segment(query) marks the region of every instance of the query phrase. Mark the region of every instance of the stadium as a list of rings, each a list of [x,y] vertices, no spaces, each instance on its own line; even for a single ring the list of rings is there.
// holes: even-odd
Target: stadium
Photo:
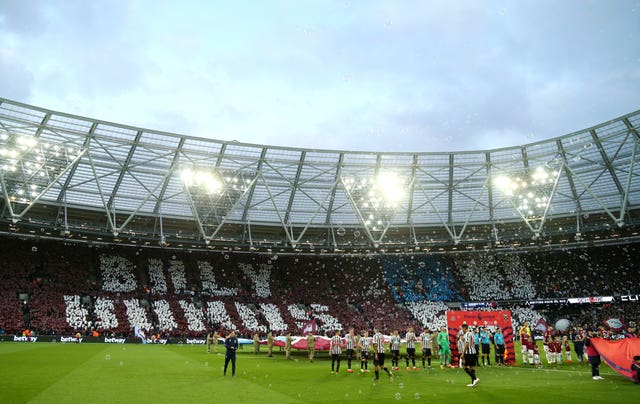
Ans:
[[[60,367],[72,375],[113,374],[92,389],[68,393],[74,382],[87,383],[78,375],[52,389],[33,387],[35,380],[20,382],[3,373],[1,401],[59,401],[69,397],[94,401],[128,401],[140,386],[125,382],[146,368],[162,385],[143,384],[144,401],[206,397],[212,387],[220,399],[237,397],[237,391],[217,378],[222,359],[207,355],[203,347],[207,333],[218,332],[222,338],[233,329],[249,341],[255,333],[264,342],[267,333],[300,335],[310,323],[315,334],[380,329],[386,334],[412,326],[436,331],[448,325],[447,313],[509,311],[512,342],[523,323],[559,325],[563,335],[571,336],[575,325],[602,329],[610,334],[637,333],[639,277],[640,180],[638,146],[640,139],[640,110],[557,138],[501,149],[440,153],[393,153],[293,148],[204,139],[107,122],[0,99],[0,181],[1,187],[0,350],[17,375]],[[312,364],[306,363],[306,349],[294,353],[295,363],[275,363],[245,347],[239,356],[244,401],[266,397],[291,402],[348,401],[439,398],[462,399],[463,371],[398,374],[392,384],[372,387],[369,379],[332,388],[325,354]],[[602,401],[613,393],[632,398],[637,387],[610,369],[603,370],[609,382],[594,388],[586,365],[562,363],[536,370],[527,366],[516,341],[508,355],[513,368],[483,370],[483,382],[507,399],[523,393],[500,385],[510,372],[532,373],[530,380],[551,388],[538,398],[569,400],[572,394],[591,394],[587,400]],[[174,364],[156,363],[160,350],[141,345],[133,330],[142,329],[178,360]],[[48,367],[37,362],[38,352],[30,346],[54,346]],[[568,374],[576,390],[568,393],[561,388]],[[196,379],[200,390],[190,391],[185,377]],[[485,394],[474,399],[488,402],[496,397]],[[478,314],[478,326],[491,326]],[[95,368],[79,367],[90,358]],[[278,383],[284,377],[294,388]],[[323,397],[327,388],[336,394]],[[69,363],[58,362],[69,354]]]

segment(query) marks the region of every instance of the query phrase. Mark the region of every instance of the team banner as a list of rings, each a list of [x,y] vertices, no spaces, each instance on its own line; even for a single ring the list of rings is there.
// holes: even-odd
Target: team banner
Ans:
[[[515,362],[514,339],[511,312],[507,310],[502,310],[498,311],[447,311],[447,323],[452,354],[457,357],[457,336],[463,323],[476,327],[482,326],[494,330],[496,326],[501,328],[504,337],[506,352],[505,362],[510,363]]]
[[[593,345],[607,364],[618,373],[632,380],[633,381],[631,366],[634,356],[640,355],[640,338],[627,338],[619,340],[607,340],[599,338],[591,338],[590,340]]]
[[[594,297],[589,297],[571,298],[567,299],[570,304],[581,304],[598,303],[602,303],[611,302],[614,300],[613,296],[592,296]]]
[[[461,308],[464,310],[472,309],[477,308],[486,308],[490,307],[490,303],[486,302],[465,302],[461,303]]]
[[[562,304],[566,304],[568,299],[550,298],[548,299],[544,299],[528,300],[527,299],[526,304],[531,306],[538,305],[547,305]]]

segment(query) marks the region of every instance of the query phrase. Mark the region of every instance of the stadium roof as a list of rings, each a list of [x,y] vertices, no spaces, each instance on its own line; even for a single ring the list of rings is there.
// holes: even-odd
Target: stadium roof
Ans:
[[[259,250],[326,251],[474,249],[488,247],[571,243],[603,238],[637,237],[640,182],[638,157],[640,110],[581,131],[544,141],[500,149],[442,153],[418,152],[395,153],[289,148],[205,139],[122,125],[52,111],[0,98],[0,182],[2,189],[1,221],[5,232],[109,242],[118,241],[140,245],[223,248]]]

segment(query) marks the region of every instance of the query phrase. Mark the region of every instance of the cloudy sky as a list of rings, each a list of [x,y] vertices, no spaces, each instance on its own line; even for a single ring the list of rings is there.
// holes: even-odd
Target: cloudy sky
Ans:
[[[384,151],[456,151],[512,146],[569,133],[640,109],[640,0],[435,1],[385,0],[192,1],[138,0],[0,0],[0,96],[54,110],[153,129],[224,140],[297,147]]]

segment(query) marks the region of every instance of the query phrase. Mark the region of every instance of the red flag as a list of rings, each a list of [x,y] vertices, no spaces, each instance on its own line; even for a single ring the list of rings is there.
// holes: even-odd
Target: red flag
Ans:
[[[612,317],[605,320],[604,319],[603,324],[613,331],[616,332],[622,331],[625,327],[625,325],[623,321],[618,317]]]
[[[309,334],[315,334],[316,332],[316,322],[314,318],[306,323],[302,330],[302,335],[305,336]]]
[[[542,318],[540,318],[537,322],[534,328],[535,330],[541,332],[539,333],[543,333],[547,331],[548,327],[548,325],[546,321]]]
[[[306,338],[300,337],[294,337],[293,343],[292,344],[292,348],[300,350],[306,350],[307,348],[307,342]]]
[[[620,374],[634,381],[631,369],[631,364],[633,361],[633,357],[640,354],[640,339],[635,338],[612,341],[599,338],[591,338],[590,340],[593,345],[607,364],[614,370]]]
[[[328,351],[330,347],[330,339],[322,336],[315,336],[314,350],[319,351]],[[295,337],[292,346],[294,349],[305,350],[307,349],[307,339],[303,337]]]

